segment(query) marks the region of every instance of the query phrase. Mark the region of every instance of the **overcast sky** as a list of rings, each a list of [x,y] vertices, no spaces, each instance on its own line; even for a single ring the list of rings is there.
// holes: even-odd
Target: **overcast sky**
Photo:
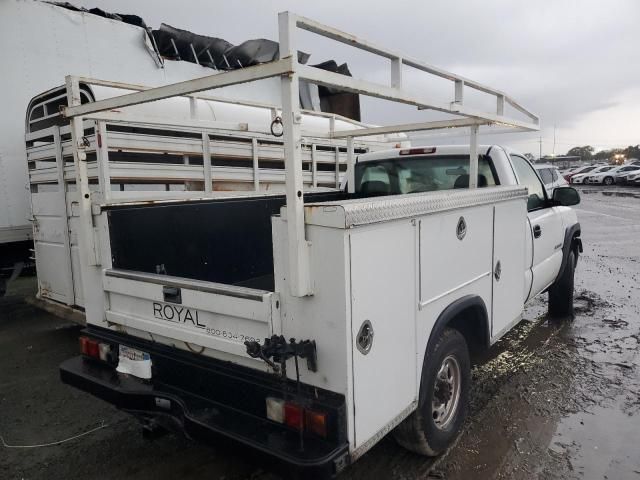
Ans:
[[[599,149],[640,143],[640,1],[634,0],[465,0],[397,0],[384,2],[347,0],[237,0],[233,1],[181,0],[70,0],[77,5],[101,8],[110,12],[134,13],[143,17],[149,26],[156,28],[163,22],[201,34],[220,37],[236,44],[253,37],[277,40],[277,12],[287,10],[310,17],[363,38],[502,90],[542,117],[543,130],[540,134],[518,133],[503,137],[501,141],[523,151],[538,154],[540,135],[543,154],[553,153],[554,126],[556,130],[555,154],[563,153],[572,146],[590,144]],[[386,80],[386,64],[345,48],[330,48],[330,44],[307,35],[302,46],[311,54],[311,63],[333,58],[340,62],[347,61],[355,77]],[[363,120],[384,123],[387,118],[420,119],[424,112],[387,110],[377,103],[368,102],[363,105]],[[420,89],[443,102],[451,101],[452,89],[445,85],[420,81],[418,75],[406,73],[411,88]],[[469,98],[480,106],[482,98]]]

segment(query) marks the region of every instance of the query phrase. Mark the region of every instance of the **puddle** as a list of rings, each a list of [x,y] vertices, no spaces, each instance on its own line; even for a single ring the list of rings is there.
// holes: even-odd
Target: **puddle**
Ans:
[[[627,190],[620,190],[616,189],[608,190],[604,190],[597,187],[583,187],[579,190],[581,195],[585,195],[600,194],[604,196],[611,197],[621,197],[640,198],[640,192],[636,192]]]
[[[640,417],[631,416],[623,411],[624,405],[617,403],[610,406],[597,407],[567,416],[561,420],[551,441],[549,447],[551,454],[566,457],[572,470],[585,479],[640,479]]]

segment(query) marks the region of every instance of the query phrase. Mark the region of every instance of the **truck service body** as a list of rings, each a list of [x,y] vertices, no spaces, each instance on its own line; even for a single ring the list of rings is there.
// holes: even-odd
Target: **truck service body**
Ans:
[[[107,401],[137,417],[146,429],[167,428],[203,440],[220,437],[237,441],[310,476],[334,476],[392,431],[402,445],[421,454],[436,455],[448,447],[458,433],[465,417],[470,378],[470,355],[489,347],[521,319],[524,302],[548,290],[551,312],[557,315],[571,314],[575,262],[581,247],[579,223],[569,206],[580,201],[574,188],[557,188],[550,199],[534,168],[519,153],[500,146],[478,146],[478,126],[497,124],[528,130],[538,129],[538,119],[503,93],[376,46],[317,22],[285,12],[279,15],[281,60],[212,77],[81,104],[79,78],[67,77],[69,104],[62,112],[70,119],[76,180],[80,261],[87,325],[80,340],[82,355],[61,364],[61,380]],[[271,124],[283,123],[285,192],[209,192],[205,195],[127,200],[94,195],[89,187],[84,121],[106,122],[116,110],[126,117],[132,106],[267,77],[281,77],[283,114]],[[462,119],[329,132],[330,139],[346,139],[347,168],[342,188],[321,191],[305,188],[302,161],[304,138],[297,88],[300,79],[388,100],[460,115]],[[299,28],[391,59],[391,87],[315,71],[296,62],[295,34]],[[469,147],[402,147],[356,154],[356,137],[464,126],[471,130]],[[455,82],[455,102],[440,105],[402,90],[403,65]],[[469,109],[462,99],[465,86],[497,97],[496,113]],[[505,116],[505,103],[527,116],[527,121]]]

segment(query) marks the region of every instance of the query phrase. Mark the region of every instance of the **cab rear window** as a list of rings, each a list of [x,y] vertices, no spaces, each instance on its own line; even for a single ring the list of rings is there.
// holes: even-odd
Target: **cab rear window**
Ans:
[[[469,186],[469,155],[459,155],[435,156],[429,155],[406,158],[395,157],[387,159],[357,163],[355,170],[355,191],[367,195],[384,195],[403,194],[465,188]],[[478,187],[495,186],[499,183],[491,157],[486,155],[480,155],[478,165]]]

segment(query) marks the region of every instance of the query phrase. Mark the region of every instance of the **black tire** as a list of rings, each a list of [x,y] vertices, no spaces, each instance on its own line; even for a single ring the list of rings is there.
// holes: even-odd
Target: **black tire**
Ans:
[[[548,290],[549,297],[548,307],[549,315],[554,318],[569,317],[574,317],[574,277],[577,258],[575,250],[569,252],[566,265],[561,277],[557,279],[555,283]]]
[[[0,297],[2,297],[6,294],[7,288],[7,279],[3,277],[0,277]]]
[[[605,177],[603,181],[603,184],[609,186],[613,184],[614,183],[614,179],[612,177],[608,176],[609,177]]]
[[[424,361],[417,409],[393,430],[395,439],[402,447],[419,454],[429,456],[437,456],[450,447],[460,432],[468,410],[468,401],[471,377],[469,352],[465,339],[459,331],[447,328],[427,355]],[[447,422],[439,427],[433,417],[433,400],[438,401],[436,394],[436,387],[437,375],[445,361],[454,358],[459,367],[460,378],[458,400]]]

